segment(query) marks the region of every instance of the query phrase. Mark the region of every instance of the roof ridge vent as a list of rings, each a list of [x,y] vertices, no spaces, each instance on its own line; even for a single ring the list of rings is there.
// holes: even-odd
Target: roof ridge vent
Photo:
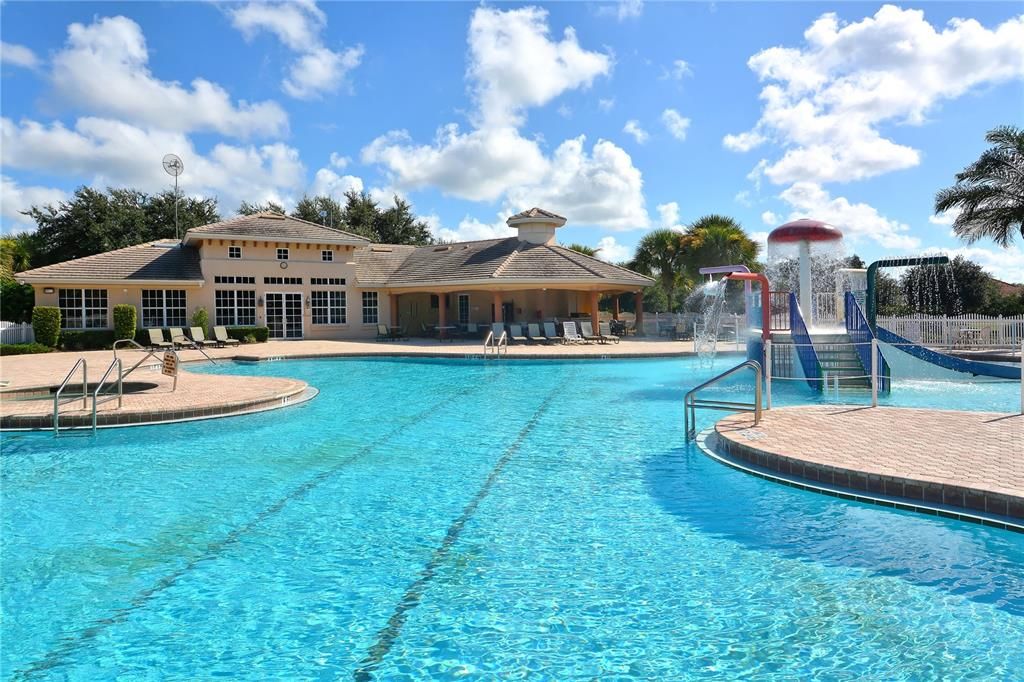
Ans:
[[[280,213],[269,211],[264,211],[259,213],[254,217],[260,218],[277,220],[281,220],[285,219],[285,215]]]
[[[435,247],[433,250],[435,252],[450,251],[452,247],[450,244],[448,245],[444,245]]]
[[[393,249],[389,247],[373,246],[370,248],[371,252],[385,253],[389,253],[393,252]]]

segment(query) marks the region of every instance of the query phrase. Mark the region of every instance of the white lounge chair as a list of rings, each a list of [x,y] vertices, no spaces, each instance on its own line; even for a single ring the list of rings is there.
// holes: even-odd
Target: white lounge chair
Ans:
[[[174,344],[165,340],[161,329],[151,328],[147,330],[149,337],[149,346],[153,348],[173,348]]]
[[[219,346],[227,345],[230,346],[237,346],[240,342],[236,339],[230,338],[224,326],[215,326],[213,330],[216,341]]]
[[[182,328],[169,328],[168,331],[170,335],[172,344],[177,348],[195,348],[196,346],[192,339],[188,338],[185,334]]]
[[[563,325],[564,343],[584,343],[584,340],[577,330],[576,323],[573,321],[565,321]]]
[[[215,341],[205,339],[205,334],[202,327],[190,327],[190,333],[193,343],[201,347],[205,347],[211,345],[216,345]]]

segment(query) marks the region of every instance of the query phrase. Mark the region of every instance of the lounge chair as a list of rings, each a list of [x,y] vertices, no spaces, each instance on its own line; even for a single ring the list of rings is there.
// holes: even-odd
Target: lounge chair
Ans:
[[[536,343],[542,343],[547,344],[552,342],[540,332],[540,325],[535,323],[529,323],[527,327],[527,337],[529,342]]]
[[[602,341],[607,342],[619,343],[620,337],[611,333],[611,327],[609,322],[599,322],[599,330]]]
[[[506,332],[504,323],[500,322],[494,322],[491,326],[491,330],[494,336],[495,342],[500,338],[502,334]]]
[[[215,339],[218,346],[236,346],[240,344],[239,340],[230,338],[224,326],[215,326],[213,330]]]
[[[172,343],[177,348],[195,348],[196,344],[189,338],[185,334],[182,328],[168,328]]]
[[[599,335],[594,334],[591,320],[585,320],[580,322],[580,331],[585,342],[599,342],[603,343],[604,339]]]
[[[544,322],[543,325],[544,336],[547,338],[549,343],[560,343],[564,342],[558,334],[554,322]]]
[[[377,324],[377,334],[375,339],[377,342],[384,341],[388,341],[392,340],[391,334],[387,326],[383,324]]]
[[[206,340],[205,335],[202,327],[190,327],[190,333],[193,343],[200,347],[205,347],[211,345],[215,345],[216,341]]]
[[[466,335],[470,337],[478,337],[480,333],[477,323],[468,323],[466,326]]]
[[[149,337],[149,347],[154,348],[173,349],[174,345],[173,343],[165,341],[163,333],[161,329],[155,329],[151,328],[147,330]]]
[[[583,343],[584,340],[577,330],[576,323],[573,321],[567,321],[562,323],[563,328],[564,340],[565,343]]]
[[[528,343],[530,339],[527,336],[523,335],[521,325],[510,325],[509,330],[509,335],[508,340],[513,343]]]

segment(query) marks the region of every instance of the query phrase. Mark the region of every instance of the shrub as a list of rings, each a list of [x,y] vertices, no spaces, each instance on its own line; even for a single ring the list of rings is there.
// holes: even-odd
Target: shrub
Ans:
[[[123,339],[134,339],[136,334],[137,320],[137,312],[135,306],[130,304],[119,304],[114,306],[113,310],[114,330],[114,336],[116,340]]]
[[[0,356],[7,356],[27,354],[49,353],[54,351],[54,349],[43,344],[35,343],[13,344],[0,344]]]
[[[198,307],[195,311],[191,319],[191,324],[192,326],[201,328],[206,336],[211,336],[209,326],[209,316],[207,310],[202,307]]]
[[[29,285],[23,285],[11,280],[2,280],[0,284],[0,319],[13,322],[22,323],[31,321],[34,300],[34,289]]]
[[[256,336],[253,334],[246,334],[242,340],[242,343],[247,344],[253,344],[257,342]]]
[[[258,342],[260,343],[265,342],[269,339],[269,329],[266,327],[227,327],[226,331],[229,337],[244,342],[247,336],[253,336],[253,343]]]
[[[59,340],[61,319],[60,308],[52,306],[36,306],[32,312],[32,326],[36,342],[50,347],[56,347]]]
[[[107,349],[111,348],[115,340],[115,332],[111,330],[63,330],[60,335],[60,345],[62,349],[72,351]]]

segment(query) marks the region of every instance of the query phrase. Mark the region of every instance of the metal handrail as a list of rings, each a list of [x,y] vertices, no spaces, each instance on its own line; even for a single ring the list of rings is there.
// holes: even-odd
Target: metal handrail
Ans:
[[[117,367],[117,376],[116,381],[117,393],[106,397],[102,402],[106,402],[117,397],[119,410],[123,405],[123,384],[122,380],[123,376],[122,371],[123,367],[122,360],[115,357],[106,370],[93,392],[92,421],[92,429],[94,433],[97,428],[97,412],[98,404],[100,404],[99,395],[107,380],[112,370]]]
[[[762,368],[759,362],[752,360],[748,360],[710,379],[687,392],[684,398],[684,424],[686,440],[690,442],[696,438],[696,419],[695,412],[696,408],[754,413],[754,425],[758,424],[761,418],[762,390]],[[755,376],[755,401],[751,403],[745,403],[710,399],[704,400],[696,398],[696,393],[746,368],[753,369]]]
[[[496,356],[501,354],[501,348],[504,347],[505,351],[504,351],[507,355],[508,340],[506,331],[502,331],[501,336],[495,339],[493,330],[490,330],[485,340],[483,350],[485,356],[487,355],[489,348]]]
[[[53,430],[56,435],[59,431],[59,414],[60,396],[80,365],[82,370],[82,391],[83,409],[88,409],[88,403],[87,364],[85,358],[79,358],[60,385],[54,395],[53,418]]]

